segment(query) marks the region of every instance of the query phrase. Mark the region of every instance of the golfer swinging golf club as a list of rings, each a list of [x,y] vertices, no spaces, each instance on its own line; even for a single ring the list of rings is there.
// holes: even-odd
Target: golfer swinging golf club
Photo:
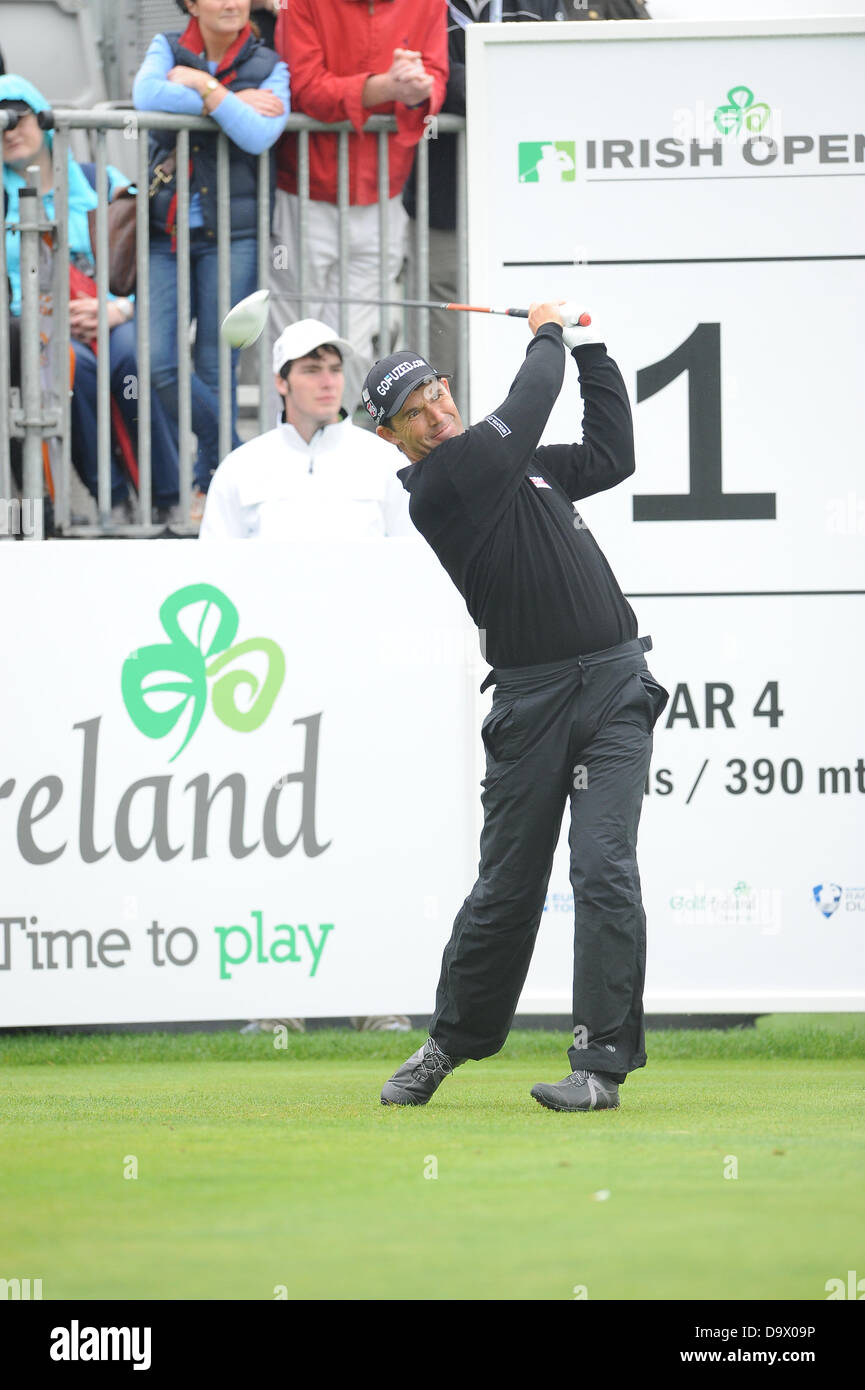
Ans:
[[[534,337],[504,403],[466,430],[446,382],[417,352],[400,351],[376,363],[366,378],[362,399],[381,437],[397,446],[409,462],[397,474],[409,494],[410,517],[461,592],[473,620],[486,635],[486,656],[493,666],[481,689],[495,683],[492,707],[481,728],[486,755],[479,876],[455,921],[444,955],[429,1039],[383,1086],[382,1104],[424,1105],[455,1066],[499,1052],[507,1037],[531,959],[566,801],[570,798],[570,873],[575,902],[573,1044],[568,1050],[570,1072],[562,1081],[534,1085],[531,1094],[549,1109],[579,1111],[618,1107],[620,1083],[646,1062],[644,1035],[645,918],[636,859],[637,831],[655,724],[669,697],[645,665],[652,638],[637,636],[637,621],[602,552],[572,504],[624,481],[635,469],[631,413],[624,381],[593,327],[581,328],[573,305],[534,302],[527,321]],[[576,361],[584,404],[582,444],[538,446],[563,382],[567,346]]]

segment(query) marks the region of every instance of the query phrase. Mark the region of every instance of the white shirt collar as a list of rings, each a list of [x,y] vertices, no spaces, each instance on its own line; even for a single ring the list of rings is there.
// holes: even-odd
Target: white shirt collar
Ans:
[[[347,432],[353,428],[350,417],[344,414],[342,419],[323,426],[316,430],[307,443],[294,426],[281,421],[278,427],[282,437],[291,449],[306,453],[322,453],[342,446]]]

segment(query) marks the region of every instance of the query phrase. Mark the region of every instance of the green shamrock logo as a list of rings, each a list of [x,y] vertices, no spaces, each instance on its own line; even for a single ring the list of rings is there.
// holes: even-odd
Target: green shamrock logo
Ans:
[[[285,657],[280,647],[269,638],[253,638],[232,646],[239,624],[238,611],[225,594],[210,584],[195,584],[176,591],[160,606],[159,617],[169,641],[140,648],[124,661],[121,676],[121,690],[126,709],[139,731],[151,739],[165,738],[179,722],[188,706],[192,706],[186,737],[170,761],[179,756],[198,727],[207,705],[208,678],[217,677],[211,691],[214,714],[228,727],[241,733],[258,729],[270,713],[285,676]],[[225,669],[252,652],[264,653],[268,665],[263,681],[245,667]],[[248,693],[244,708],[238,704],[237,695],[244,686]],[[188,636],[180,622],[183,614],[194,636]]]
[[[731,88],[727,93],[728,105],[719,105],[714,112],[715,125],[723,133],[738,132],[743,126],[753,134],[762,131],[772,112],[766,103],[755,103],[754,94],[746,85]]]

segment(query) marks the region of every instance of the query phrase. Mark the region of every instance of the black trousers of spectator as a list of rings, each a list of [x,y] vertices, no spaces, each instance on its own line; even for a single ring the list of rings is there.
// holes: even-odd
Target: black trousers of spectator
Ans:
[[[645,977],[646,929],[636,857],[637,832],[656,721],[670,697],[649,673],[643,653],[652,646],[648,636],[572,660],[492,672],[485,683],[496,682],[492,708],[481,727],[488,765],[483,787],[484,822],[478,880],[458,914],[444,956],[430,1034],[450,1057],[479,1059],[496,1053],[505,1042],[527,974],[541,917],[566,801],[571,802],[570,873],[575,902],[573,1013],[575,1044],[568,1050],[572,1068],[606,1072],[620,1081],[646,1062],[642,997]]]

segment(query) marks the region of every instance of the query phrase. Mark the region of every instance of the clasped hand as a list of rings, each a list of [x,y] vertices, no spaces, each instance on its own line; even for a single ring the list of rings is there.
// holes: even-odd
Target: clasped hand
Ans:
[[[98,329],[99,302],[97,298],[84,296],[70,301],[69,311],[71,336],[81,341],[89,341],[96,336]],[[114,302],[108,302],[108,322],[110,330],[125,321],[125,316]]]
[[[393,93],[393,100],[401,102],[408,106],[417,106],[430,98],[433,88],[433,77],[425,71],[421,52],[398,48],[394,50],[392,63],[388,75]]]

